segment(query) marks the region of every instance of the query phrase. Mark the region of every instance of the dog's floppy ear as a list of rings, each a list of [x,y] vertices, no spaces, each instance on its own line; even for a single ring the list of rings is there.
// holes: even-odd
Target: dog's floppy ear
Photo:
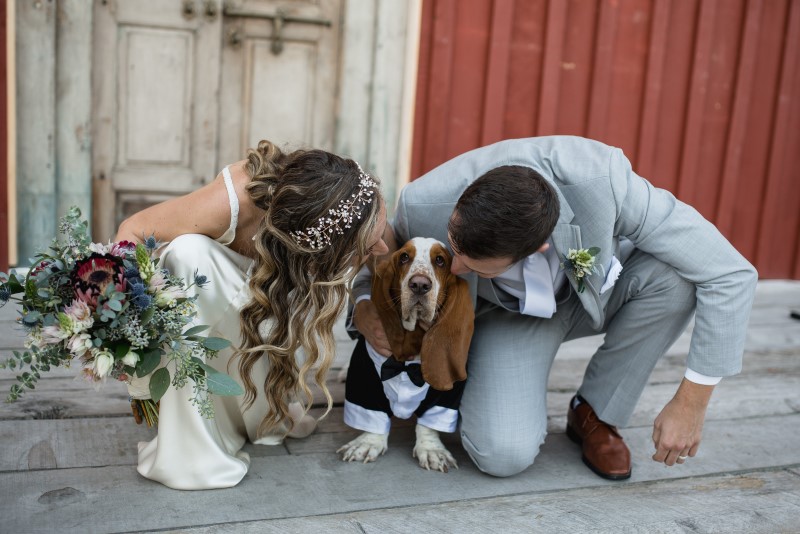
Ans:
[[[466,366],[469,348],[474,326],[474,312],[467,282],[449,273],[445,287],[446,297],[437,317],[423,339],[421,353],[421,361],[423,377],[435,390],[445,391],[452,389],[454,381],[466,380]]]
[[[398,355],[402,354],[402,350],[405,334],[397,307],[399,302],[398,288],[394,287],[397,283],[397,273],[394,263],[394,255],[378,265],[373,276],[372,289],[372,300],[375,305],[383,326],[393,353]]]

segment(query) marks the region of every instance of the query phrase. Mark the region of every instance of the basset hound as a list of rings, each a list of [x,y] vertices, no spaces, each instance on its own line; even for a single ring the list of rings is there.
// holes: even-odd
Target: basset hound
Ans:
[[[417,237],[410,240],[387,260],[377,266],[372,285],[372,296],[394,356],[387,358],[377,353],[362,337],[354,349],[347,375],[344,414],[345,424],[365,432],[337,450],[345,461],[374,461],[387,450],[391,416],[407,419],[413,414],[417,414],[416,441],[413,453],[422,468],[446,472],[449,467],[457,467],[456,461],[440,440],[438,432],[455,432],[458,415],[458,408],[466,377],[466,362],[473,329],[474,313],[467,282],[450,273],[451,256],[443,244],[435,239]]]

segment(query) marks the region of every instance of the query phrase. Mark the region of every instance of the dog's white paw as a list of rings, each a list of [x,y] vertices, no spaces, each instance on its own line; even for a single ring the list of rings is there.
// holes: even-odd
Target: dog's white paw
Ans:
[[[458,468],[456,460],[439,439],[438,432],[422,425],[416,424],[416,442],[413,451],[413,457],[417,458],[420,466],[428,470],[436,470],[442,472],[448,472],[450,467]]]
[[[385,453],[388,448],[388,434],[380,434],[364,432],[355,439],[339,448],[336,452],[342,454],[342,460],[350,462],[355,461],[360,461],[366,463],[375,461],[381,455]]]

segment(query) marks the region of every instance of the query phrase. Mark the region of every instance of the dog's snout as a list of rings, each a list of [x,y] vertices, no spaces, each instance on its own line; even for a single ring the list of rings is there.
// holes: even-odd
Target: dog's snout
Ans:
[[[427,276],[421,275],[416,275],[411,277],[408,283],[409,289],[416,295],[424,295],[428,293],[432,288],[432,284],[431,280]]]

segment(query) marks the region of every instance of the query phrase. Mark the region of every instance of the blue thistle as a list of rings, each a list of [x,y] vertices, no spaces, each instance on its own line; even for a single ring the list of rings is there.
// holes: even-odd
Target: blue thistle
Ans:
[[[124,277],[133,283],[134,279],[140,279],[140,273],[138,269],[134,267],[127,267],[124,272]]]
[[[5,287],[0,287],[0,307],[4,306],[8,301],[10,299],[11,295],[10,291]]]
[[[148,251],[152,251],[155,250],[158,244],[156,238],[152,235],[151,235],[144,240],[144,244]]]
[[[152,304],[152,297],[145,293],[135,296],[132,300],[133,304],[138,308],[143,310],[149,308]]]
[[[204,275],[199,274],[197,270],[195,270],[194,275],[194,282],[198,287],[202,288],[209,282],[208,278]]]
[[[130,282],[132,294],[136,297],[140,296],[145,294],[145,287],[141,280],[134,281],[132,279]]]

